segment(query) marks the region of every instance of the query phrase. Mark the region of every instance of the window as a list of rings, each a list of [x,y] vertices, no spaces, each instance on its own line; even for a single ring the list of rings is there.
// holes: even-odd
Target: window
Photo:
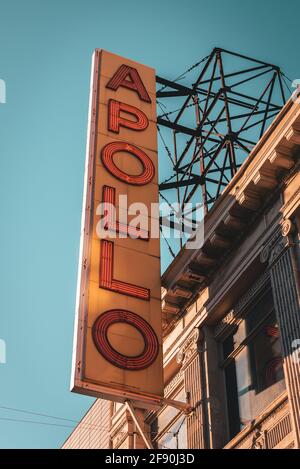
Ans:
[[[273,305],[272,293],[270,289],[234,328],[223,343],[223,366],[225,374],[230,439],[232,438],[247,425],[251,423],[285,388],[283,369],[283,364],[279,331]]]
[[[186,416],[182,414],[179,410],[173,407],[167,406],[161,411],[151,425],[151,432],[154,445],[157,449],[182,449],[187,448],[186,419]],[[183,389],[181,391],[171,398],[180,401],[185,401],[185,393]]]
[[[169,427],[168,431],[164,433],[162,437],[157,440],[157,449],[182,449],[187,448],[186,422],[186,416],[182,416],[175,421],[171,427]]]

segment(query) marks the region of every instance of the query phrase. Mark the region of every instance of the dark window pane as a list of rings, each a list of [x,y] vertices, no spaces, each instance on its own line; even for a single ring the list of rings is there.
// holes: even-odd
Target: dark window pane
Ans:
[[[283,364],[281,346],[279,334],[279,330],[274,312],[265,322],[249,346],[253,371],[253,375],[255,378],[255,391],[257,394],[283,379]]]
[[[285,385],[283,372],[281,344],[279,334],[279,330],[273,308],[272,294],[268,292],[252,309],[238,327],[223,343],[224,359],[246,339],[243,346],[235,358],[225,369],[229,425],[231,438],[237,434],[243,427],[249,424],[285,389]]]
[[[237,391],[236,372],[235,367],[235,363],[231,363],[230,365],[226,367],[225,371],[226,385],[226,391],[227,397],[229,428],[230,438],[233,438],[240,430],[239,411]]]
[[[248,336],[258,324],[272,312],[274,308],[273,301],[272,291],[270,289],[261,299],[251,310],[247,315],[246,320],[246,332]]]
[[[168,430],[158,441],[157,444],[157,449],[183,449],[187,448],[186,420],[186,416],[181,416]]]
[[[158,415],[151,425],[151,431],[152,439],[154,439],[159,433],[163,432],[164,428],[176,417],[176,415],[180,413],[180,410],[176,408],[171,406],[167,406]],[[172,395],[172,399],[177,400],[183,402],[185,402],[185,393],[184,389],[181,389],[178,393],[173,396]]]

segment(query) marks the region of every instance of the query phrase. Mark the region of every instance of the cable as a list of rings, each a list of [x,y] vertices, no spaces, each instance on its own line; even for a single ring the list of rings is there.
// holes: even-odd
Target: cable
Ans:
[[[180,423],[180,424],[176,432],[168,431],[163,433],[157,441],[157,445],[161,448],[170,449],[174,449],[169,447],[168,447],[163,444],[159,443],[159,439],[164,438],[164,436],[168,434],[172,435],[173,438],[175,438],[176,444],[176,449],[180,449],[178,447],[179,440],[178,442],[178,436],[181,429],[184,423],[186,422],[187,416],[185,415]],[[179,419],[176,420],[173,425],[175,424],[176,425],[180,420],[180,416]]]
[[[181,428],[185,421],[187,417],[187,415],[185,415],[176,432],[173,433],[173,436],[176,437],[179,433]]]
[[[281,71],[280,70],[281,75],[286,78],[286,79],[292,83],[294,81],[292,80],[288,77]]]
[[[110,429],[106,427],[90,424],[86,424],[81,421],[79,421],[62,417],[59,417],[43,413],[34,412],[7,406],[0,406],[0,409],[8,410],[32,415],[45,417],[64,421],[73,422],[79,425],[76,427],[70,425],[55,423],[31,420],[13,418],[5,417],[0,417],[0,420],[5,421],[38,425],[57,427],[66,428],[71,428],[73,431],[77,428],[86,426],[88,428],[83,428],[83,430],[91,430],[100,429],[109,431]],[[180,425],[176,432],[168,431],[163,433],[164,435],[169,434],[175,437],[179,432],[186,419],[186,416],[180,424]],[[149,436],[155,434],[157,432],[150,432]],[[173,449],[162,445],[160,445],[166,449]],[[124,434],[128,432],[119,432],[119,434]]]
[[[162,444],[158,444],[160,450],[161,449],[166,449],[171,450],[174,448],[168,447]]]
[[[88,429],[94,429],[109,430],[109,428],[108,427],[100,426],[96,425],[98,424],[84,423],[84,422],[73,419],[64,418],[42,413],[34,412],[16,408],[4,406],[0,406],[0,409],[9,410],[37,416],[55,419],[64,421],[71,422],[84,427],[88,427]],[[24,421],[27,422],[35,422],[33,421],[27,420],[29,421]],[[67,426],[70,428],[74,428],[75,427]],[[52,424],[48,423],[50,425],[56,425]],[[5,419],[3,418],[0,417],[0,419]],[[43,423],[47,424],[47,422]],[[62,425],[56,424],[60,426]]]
[[[64,428],[68,428],[72,429],[72,433],[75,431],[77,427],[74,428],[73,426],[61,424],[50,423],[48,422],[34,421],[22,419],[18,419],[10,418],[0,417],[0,420],[5,421],[22,423],[26,423],[40,425],[58,427]],[[108,431],[110,430],[106,427],[98,427],[98,428],[107,430]],[[123,434],[127,433],[125,432],[119,432],[120,435]],[[84,428],[84,430],[90,430],[90,428],[88,429]]]
[[[53,426],[58,427],[73,428],[75,427],[61,424],[57,424],[46,422],[33,421],[20,419],[8,418],[0,417],[0,420],[7,421],[18,422],[23,423],[27,423],[43,425]]]
[[[210,55],[209,55],[205,57],[198,62],[197,62],[186,70],[186,71],[180,74],[173,82],[176,82],[184,78],[186,75],[188,73],[198,66],[210,57]],[[162,91],[163,90],[169,86],[167,85],[165,85],[159,89],[158,92]]]
[[[168,108],[163,104],[159,102],[161,101],[157,101],[157,103],[160,108],[162,112],[164,112],[162,108],[163,106],[166,110]],[[167,117],[167,119],[170,123],[170,120],[168,116],[168,115],[165,114],[167,113],[163,114]]]
[[[158,133],[164,146],[168,156],[171,162],[172,166],[174,165],[174,161],[173,161],[171,152],[166,143],[163,137],[159,126],[157,124]]]
[[[171,175],[168,179],[167,177],[163,182],[162,180],[161,184],[164,184],[170,181],[177,176],[175,175],[177,174],[175,174]]]
[[[281,75],[284,83],[289,91],[289,92],[291,91],[290,87],[287,83],[285,79],[285,78],[291,82],[292,83],[294,82],[291,80],[285,75],[281,72]]]
[[[180,108],[177,109],[169,112],[167,112],[157,117],[163,118],[161,117],[167,117],[172,114],[175,113],[176,113],[182,109]],[[185,109],[187,109],[187,108],[195,106],[195,104],[193,103],[186,105]],[[203,100],[199,100],[199,103],[206,101],[206,98],[201,99]],[[158,101],[157,103],[159,104]]]
[[[68,421],[76,423],[81,423],[76,420],[67,418],[66,418],[54,416],[47,414],[39,413],[16,408],[4,406],[0,406],[0,409],[2,409],[14,411],[29,414],[39,416],[41,416],[54,419]]]

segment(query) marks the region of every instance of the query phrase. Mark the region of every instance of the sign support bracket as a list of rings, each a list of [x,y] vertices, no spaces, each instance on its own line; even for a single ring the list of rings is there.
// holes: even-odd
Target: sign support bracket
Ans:
[[[163,398],[161,402],[164,405],[170,406],[178,409],[186,414],[187,414],[191,413],[193,409],[191,405],[188,403],[183,402],[166,398]]]
[[[137,429],[145,444],[148,449],[153,449],[153,445],[144,431],[135,412],[135,410],[132,404],[129,400],[125,400],[125,405],[131,416],[135,424]],[[187,403],[166,398],[161,399],[161,405],[165,405],[177,408],[185,414],[188,415],[193,409],[191,405]]]
[[[153,446],[151,442],[148,438],[143,430],[139,421],[135,413],[135,412],[134,408],[130,402],[131,401],[126,401],[125,403],[126,407],[130,413],[133,420],[137,428],[137,429],[141,436],[144,441],[145,444],[148,449],[153,449]]]

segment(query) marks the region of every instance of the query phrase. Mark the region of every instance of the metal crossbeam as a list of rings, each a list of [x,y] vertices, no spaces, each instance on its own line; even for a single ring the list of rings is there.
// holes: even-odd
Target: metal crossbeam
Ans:
[[[283,88],[282,73],[278,66],[220,48],[214,48],[211,54],[190,68],[179,77],[181,83],[159,76],[156,78],[158,86],[157,95],[159,107],[157,122],[160,137],[168,157],[165,161],[169,166],[169,176],[160,182],[160,191],[170,203],[177,202],[182,208],[188,202],[203,203],[205,214],[210,208],[241,165],[273,119],[285,103],[285,96]],[[185,141],[184,136],[189,137]]]

